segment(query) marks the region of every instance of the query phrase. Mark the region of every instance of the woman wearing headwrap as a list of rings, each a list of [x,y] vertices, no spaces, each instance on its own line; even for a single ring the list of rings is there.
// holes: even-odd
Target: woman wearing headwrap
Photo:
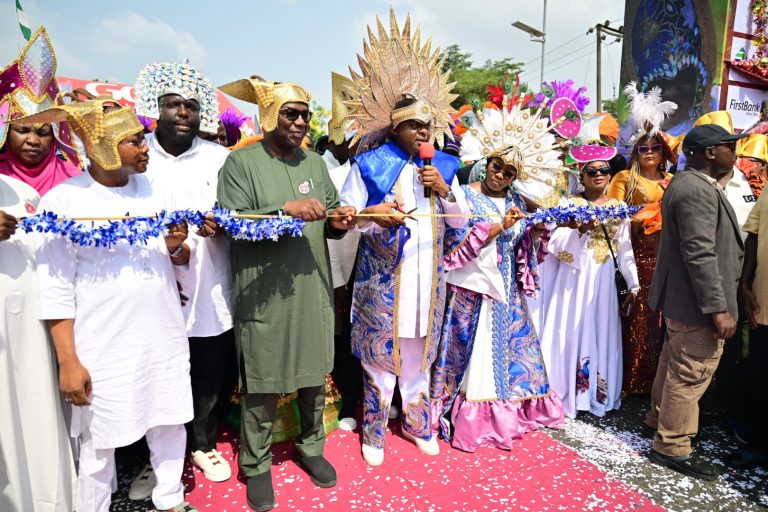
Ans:
[[[41,196],[57,184],[80,173],[80,169],[57,156],[57,147],[72,161],[78,162],[77,152],[72,148],[68,130],[65,126],[56,131],[53,125],[45,123],[23,123],[14,120],[36,113],[52,105],[56,100],[59,90],[55,79],[56,63],[55,56],[45,29],[41,27],[26,45],[19,58],[0,73],[0,174],[12,177],[29,185]]]
[[[549,252],[560,261],[555,274],[541,334],[543,351],[551,385],[562,399],[565,415],[574,418],[580,409],[599,416],[619,408],[622,385],[622,336],[619,310],[626,311],[633,306],[639,287],[633,251],[630,240],[630,222],[613,220],[601,224],[595,221],[574,226],[556,228],[549,241]],[[584,145],[571,147],[570,156],[581,166],[581,176],[584,192],[569,199],[568,204],[609,206],[623,203],[606,195],[610,172],[609,162],[617,152],[614,148]],[[614,256],[631,292],[623,304],[618,304],[614,270]]]
[[[17,62],[0,72],[0,146],[8,139],[4,153],[0,153],[0,305],[0,460],[0,509],[14,511],[69,512],[73,510],[76,481],[74,461],[58,388],[58,378],[52,349],[44,325],[37,317],[37,280],[35,274],[35,237],[24,233],[16,227],[20,218],[36,213],[41,187],[31,187],[62,179],[59,173],[51,171],[51,162],[40,164],[35,162],[56,157],[50,125],[33,126],[25,123],[10,123],[7,119],[15,119],[45,106],[27,100],[30,90],[21,79],[22,66]],[[24,71],[40,71],[41,65],[30,56],[52,54],[44,29],[39,29],[25,49]],[[33,81],[34,85],[44,85],[42,104],[52,100],[58,91],[54,81],[43,84]],[[29,167],[18,161],[17,154],[30,161]]]
[[[517,190],[523,186],[517,176],[538,174],[537,163],[557,161],[556,141],[536,112],[521,110],[517,104],[509,111],[506,95],[501,109],[487,108],[477,113],[469,111],[458,119],[469,128],[462,138],[462,156],[469,160],[486,160],[485,172],[474,182],[462,187],[473,216],[465,228],[448,228],[446,235],[447,296],[445,318],[432,380],[433,430],[439,429],[455,448],[473,452],[484,445],[511,450],[513,441],[529,431],[542,427],[559,428],[563,423],[562,404],[559,397],[551,390],[539,343],[524,295],[535,292],[538,280],[533,228],[519,221],[527,209],[526,198]]]
[[[664,134],[658,130],[666,116],[676,108],[675,103],[661,102],[661,91],[655,88],[646,96],[636,91],[632,82],[625,90],[631,99],[632,116],[637,126],[644,127],[644,133],[638,136],[632,149],[629,169],[620,172],[614,176],[608,189],[608,196],[631,206],[660,202],[672,175],[667,172],[667,167],[676,163],[676,157],[667,143]],[[624,347],[624,391],[628,393],[649,393],[655,374],[661,347],[661,313],[652,311],[647,304],[648,295],[656,262],[658,233],[645,234],[641,221],[633,221],[631,231],[632,243],[637,264],[640,288],[634,313],[625,320]]]

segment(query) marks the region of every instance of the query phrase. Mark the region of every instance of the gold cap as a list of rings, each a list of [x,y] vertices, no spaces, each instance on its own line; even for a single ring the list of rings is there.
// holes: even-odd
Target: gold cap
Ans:
[[[219,90],[238,99],[258,105],[261,124],[266,132],[275,131],[280,108],[285,104],[295,102],[309,104],[311,99],[311,94],[306,90],[297,84],[288,82],[269,82],[254,74],[249,78],[235,81],[221,86]]]
[[[122,164],[117,145],[127,137],[143,131],[143,127],[130,107],[124,107],[116,103],[112,96],[104,95],[95,97],[83,90],[78,89],[60,96],[70,98],[73,102],[56,106],[39,113],[20,119],[23,122],[57,123],[66,121],[85,146],[86,155],[104,169],[109,171],[119,169]],[[119,107],[105,113],[105,107]]]
[[[719,111],[713,111],[703,115],[694,122],[694,126],[697,126],[709,124],[714,124],[722,127],[730,133],[734,131],[732,118],[730,113],[726,111],[721,110]]]
[[[768,162],[768,136],[763,134],[751,134],[747,137],[742,139],[737,142],[737,149],[736,153],[738,157],[749,157]]]
[[[328,125],[328,132],[329,140],[337,145],[341,144],[345,141],[347,130],[353,121],[347,118],[349,111],[346,102],[354,99],[354,82],[350,79],[332,71],[332,115]]]

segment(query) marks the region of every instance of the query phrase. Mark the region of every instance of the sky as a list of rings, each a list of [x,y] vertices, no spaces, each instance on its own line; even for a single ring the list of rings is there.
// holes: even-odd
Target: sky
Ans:
[[[435,45],[444,47],[455,43],[477,63],[509,57],[524,64],[523,81],[538,85],[541,44],[529,41],[529,35],[510,26],[518,20],[541,30],[544,0],[262,0],[218,2],[196,0],[177,2],[134,0],[125,3],[78,0],[20,0],[33,29],[45,25],[57,53],[58,75],[132,84],[142,66],[155,61],[178,61],[186,57],[217,86],[255,73],[269,80],[297,82],[310,90],[319,103],[330,108],[330,71],[348,73],[349,64],[357,70],[356,53],[361,52],[367,24],[374,25],[377,13],[387,23],[389,5],[393,5],[400,21],[410,12],[413,24],[422,24],[422,34],[431,34]],[[620,0],[547,0],[544,81],[573,79],[577,85],[587,85],[592,102],[586,109],[594,112],[595,60],[595,35],[586,35],[588,28],[608,20],[616,27],[623,24],[624,2]],[[14,0],[0,0],[0,66],[5,66],[18,56],[20,36],[16,21]],[[603,99],[616,96],[622,45],[610,38],[603,50]],[[256,106],[236,102],[246,113],[255,114]]]

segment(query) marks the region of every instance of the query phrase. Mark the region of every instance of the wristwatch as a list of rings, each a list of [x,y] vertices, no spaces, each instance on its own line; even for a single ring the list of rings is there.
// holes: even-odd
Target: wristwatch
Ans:
[[[452,190],[449,190],[448,194],[443,198],[445,200],[451,202],[455,202],[456,200],[455,196]]]
[[[171,258],[176,258],[181,256],[184,252],[184,248],[183,244],[180,244],[174,251],[170,253]]]

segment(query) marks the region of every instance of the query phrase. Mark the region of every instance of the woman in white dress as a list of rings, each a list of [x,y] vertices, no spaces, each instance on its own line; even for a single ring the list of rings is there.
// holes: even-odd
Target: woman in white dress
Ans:
[[[636,265],[631,243],[629,220],[612,220],[601,224],[594,220],[588,223],[575,224],[570,227],[558,227],[552,234],[549,245],[550,254],[558,258],[559,262],[546,309],[541,337],[543,353],[551,387],[561,396],[566,417],[575,417],[578,411],[588,411],[598,416],[619,408],[622,383],[622,339],[620,313],[627,314],[633,306],[639,289]],[[624,204],[607,196],[606,191],[610,178],[609,160],[615,155],[616,149],[602,146],[576,146],[571,149],[571,155],[582,167],[583,194],[569,198],[570,204],[607,206]],[[622,305],[618,303],[612,251],[630,292]]]
[[[35,213],[39,199],[37,192],[30,186],[16,179],[0,175],[0,432],[0,511],[72,512],[75,486],[74,462],[57,385],[58,379],[49,340],[43,324],[37,317],[37,280],[35,274],[35,237],[17,230],[17,219]]]

